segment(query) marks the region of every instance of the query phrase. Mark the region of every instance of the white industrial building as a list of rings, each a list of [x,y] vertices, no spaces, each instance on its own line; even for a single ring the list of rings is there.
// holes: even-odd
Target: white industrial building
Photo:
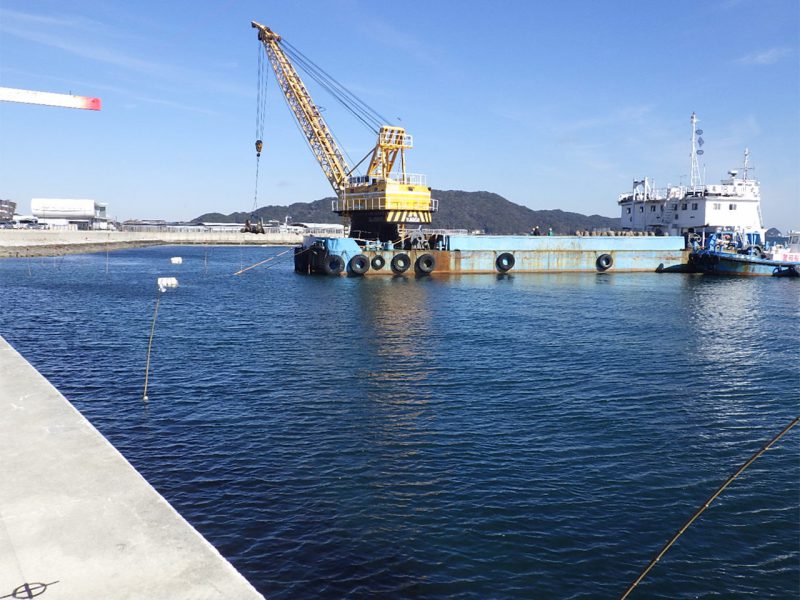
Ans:
[[[36,198],[31,200],[31,213],[38,219],[39,223],[47,225],[50,229],[77,229],[81,230],[94,229],[105,230],[110,228],[106,211],[107,205],[91,199]]]

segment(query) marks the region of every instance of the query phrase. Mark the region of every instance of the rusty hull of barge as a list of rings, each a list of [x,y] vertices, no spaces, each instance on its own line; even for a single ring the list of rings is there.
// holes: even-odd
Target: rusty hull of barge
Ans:
[[[317,273],[331,275],[428,275],[451,274],[603,272],[653,272],[686,264],[689,258],[683,236],[442,236],[433,249],[421,248],[405,249],[373,244],[359,244],[351,238],[317,238],[310,235],[295,252],[295,271],[302,273]],[[408,268],[400,272],[392,267],[393,259],[399,255],[407,255]],[[384,263],[381,268],[375,268],[375,257],[382,257]],[[429,271],[421,267],[430,266],[434,267]],[[363,271],[365,259],[369,266]]]

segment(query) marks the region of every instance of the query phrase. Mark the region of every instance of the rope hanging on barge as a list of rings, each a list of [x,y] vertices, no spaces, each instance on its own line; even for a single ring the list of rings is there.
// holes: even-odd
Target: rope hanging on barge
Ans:
[[[632,583],[620,598],[620,600],[625,600],[636,587],[677,540],[688,528],[710,505],[738,476],[800,421],[800,417],[796,417],[779,433],[774,437],[763,447],[746,461],[734,474],[729,477],[717,491],[708,498],[704,503],[666,544],[655,557]]]

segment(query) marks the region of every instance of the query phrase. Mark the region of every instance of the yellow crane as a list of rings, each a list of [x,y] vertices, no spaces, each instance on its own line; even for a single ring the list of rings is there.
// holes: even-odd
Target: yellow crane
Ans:
[[[267,27],[254,21],[250,23],[258,32],[258,37],[263,46],[285,99],[293,113],[310,147],[337,196],[331,210],[350,219],[350,237],[401,243],[407,235],[407,225],[430,224],[432,215],[438,208],[437,201],[431,198],[431,191],[422,175],[406,173],[405,151],[413,146],[412,137],[401,126],[381,125],[377,132],[378,136],[376,146],[364,158],[371,156],[366,175],[354,175],[335,139],[284,49],[282,37]]]

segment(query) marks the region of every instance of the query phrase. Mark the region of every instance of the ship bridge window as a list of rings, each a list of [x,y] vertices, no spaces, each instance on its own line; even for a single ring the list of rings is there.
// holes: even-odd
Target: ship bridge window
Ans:
[[[714,203],[713,205],[713,209],[716,210],[720,210],[721,208],[721,203]]]
[[[626,209],[626,214],[631,214],[631,209],[632,208],[628,207]]]
[[[656,211],[656,207],[657,206],[653,205],[650,208],[651,213]]]
[[[729,210],[735,210],[737,209],[737,205],[735,203],[731,203],[730,205],[729,203]]]
[[[684,202],[681,206],[681,210],[687,210],[687,204],[685,203]]]
[[[639,209],[640,207],[640,213],[643,213],[644,211],[644,206],[640,206]]]
[[[692,210],[697,210],[698,208],[698,203],[692,203]]]
[[[672,211],[677,210],[677,204],[672,204]]]

